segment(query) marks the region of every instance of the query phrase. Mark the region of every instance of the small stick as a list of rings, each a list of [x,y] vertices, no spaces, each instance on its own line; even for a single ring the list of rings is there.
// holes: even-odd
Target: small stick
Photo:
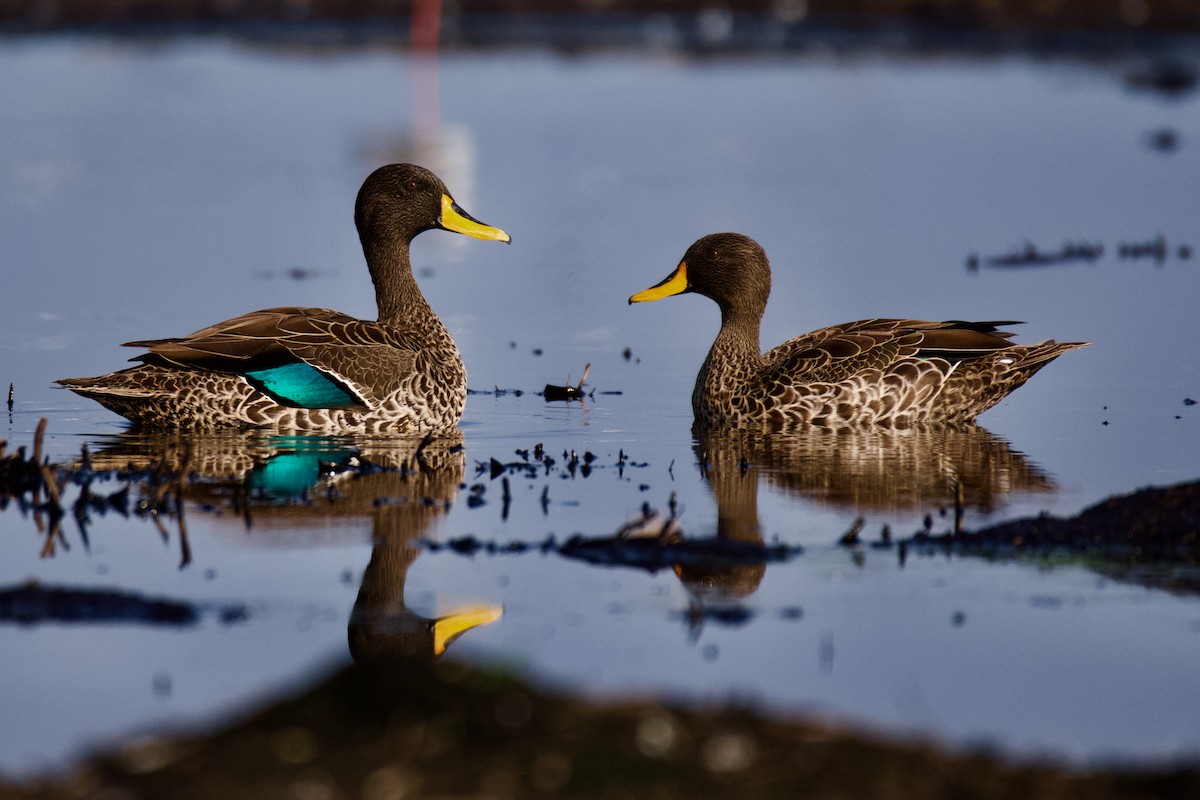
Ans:
[[[955,485],[955,512],[954,533],[955,537],[961,535],[962,530],[964,495],[963,487],[961,479],[957,479]]]
[[[178,524],[181,558],[179,567],[180,571],[190,565],[192,558],[184,507],[184,500],[181,494],[177,494],[175,499],[176,503],[177,524]]]
[[[42,477],[42,481],[45,486],[48,498],[53,504],[54,510],[57,514],[61,515],[61,494],[56,480],[48,464],[44,462],[42,457],[43,449],[43,441],[48,422],[47,418],[41,417],[35,433],[34,454],[33,462],[37,464]],[[11,383],[10,385],[10,404],[11,402]]]
[[[852,525],[839,539],[838,544],[847,547],[858,545],[860,543],[859,534],[865,523],[865,518],[861,516],[857,516]]]
[[[34,463],[42,461],[43,441],[48,422],[47,417],[42,417],[39,421],[35,433],[33,459]]]
[[[41,473],[43,483],[46,489],[48,498],[52,503],[56,511],[61,512],[61,494],[52,470],[47,463],[39,463],[39,469]]]
[[[34,443],[34,450],[32,459],[32,463],[39,466],[39,471],[41,466],[43,446],[43,439],[48,422],[47,418],[42,417],[39,421],[35,434]],[[35,504],[41,503],[41,486],[34,486],[33,500]],[[43,483],[45,483],[45,475],[43,470]],[[47,487],[47,494],[49,495],[49,487]]]

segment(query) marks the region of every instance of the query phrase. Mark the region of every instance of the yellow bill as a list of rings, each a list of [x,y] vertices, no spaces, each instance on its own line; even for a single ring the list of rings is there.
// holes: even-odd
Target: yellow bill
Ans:
[[[686,261],[681,261],[673,273],[658,284],[634,295],[629,298],[629,303],[652,301],[686,292],[689,288]]]
[[[441,213],[439,219],[439,226],[446,230],[485,240],[493,240],[507,243],[511,243],[511,237],[503,230],[484,224],[470,216],[447,194],[443,194],[441,200]]]
[[[434,643],[433,648],[433,656],[440,656],[451,642],[470,629],[496,621],[503,615],[502,607],[491,605],[477,605],[464,607],[439,618],[433,624]]]

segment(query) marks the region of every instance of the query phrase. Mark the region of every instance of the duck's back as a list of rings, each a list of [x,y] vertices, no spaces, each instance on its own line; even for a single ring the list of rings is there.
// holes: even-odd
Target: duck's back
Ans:
[[[969,421],[1023,383],[1050,360],[1082,343],[1018,345],[1009,342],[1012,334],[998,328],[1010,322],[929,321],[902,319],[869,319],[828,327],[798,336],[765,353],[757,365],[727,363],[716,344],[698,378],[692,401],[698,424],[705,425],[794,429],[810,425],[833,427],[864,425],[903,427],[928,424],[956,424]]]

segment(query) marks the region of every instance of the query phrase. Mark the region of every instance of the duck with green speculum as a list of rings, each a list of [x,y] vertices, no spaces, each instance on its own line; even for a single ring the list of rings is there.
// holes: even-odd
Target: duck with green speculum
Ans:
[[[770,266],[765,252],[753,239],[737,233],[716,233],[695,241],[669,278],[629,298],[631,304],[694,291],[715,301],[721,309],[722,326],[697,377],[692,398],[695,421],[699,428],[731,427],[794,430],[810,426],[838,427],[875,425],[897,427],[967,423],[995,404],[1062,353],[1088,345],[1084,342],[1015,344],[1010,333],[998,328],[1018,322],[927,321],[906,319],[871,319],[832,326],[798,336],[762,354],[759,343],[760,325],[770,290]]]
[[[355,222],[376,293],[378,320],[368,321],[323,308],[281,307],[251,312],[203,329],[185,337],[127,343],[147,351],[133,359],[140,365],[102,376],[59,380],[59,384],[98,402],[142,427],[180,428],[260,427],[291,431],[428,433],[453,428],[462,416],[466,395],[466,371],[456,344],[419,289],[412,272],[409,250],[412,239],[423,231],[438,228],[485,240],[512,241],[506,232],[479,222],[461,209],[437,175],[416,165],[394,164],[379,168],[366,179],[355,201]]]

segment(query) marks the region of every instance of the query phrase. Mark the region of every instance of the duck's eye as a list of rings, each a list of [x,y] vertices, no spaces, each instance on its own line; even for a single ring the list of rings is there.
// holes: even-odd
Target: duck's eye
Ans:
[[[717,248],[710,248],[707,253],[708,258],[711,260],[719,260],[719,252]]]
[[[417,180],[411,178],[407,183],[406,188],[411,191],[417,191],[419,187]]]

